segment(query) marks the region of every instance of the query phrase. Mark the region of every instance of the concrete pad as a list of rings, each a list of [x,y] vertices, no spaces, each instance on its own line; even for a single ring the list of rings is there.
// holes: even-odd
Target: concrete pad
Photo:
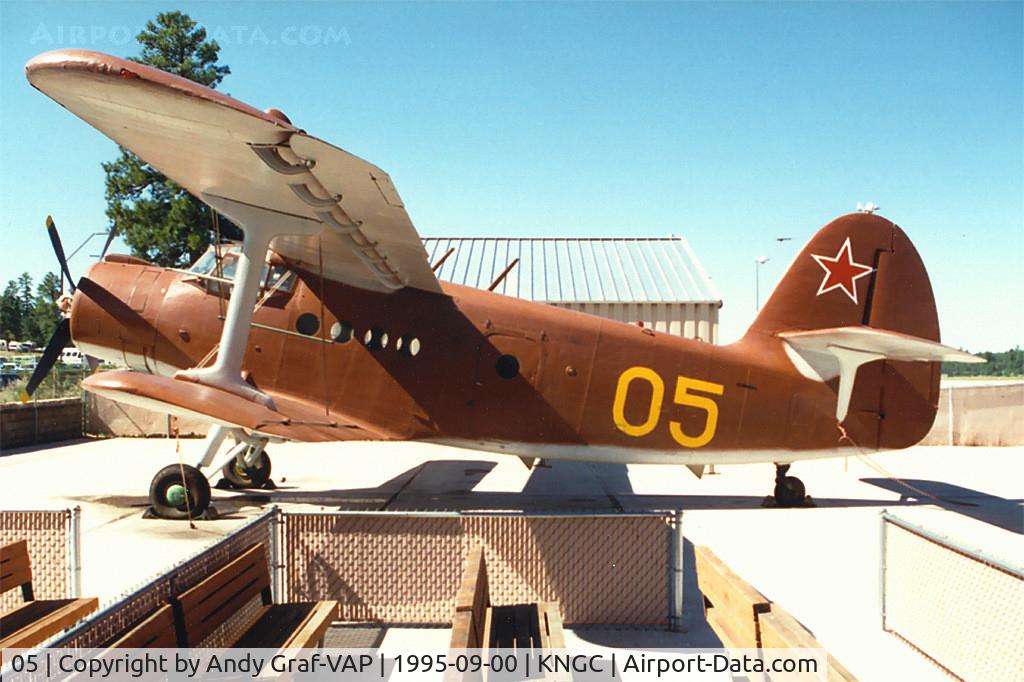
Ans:
[[[195,462],[201,454],[202,441],[154,439],[115,439],[85,441],[13,452],[0,458],[0,489],[4,509],[82,507],[83,591],[106,601],[215,541],[274,503],[286,509],[419,509],[551,511],[684,510],[684,531],[689,543],[708,545],[741,576],[799,620],[860,679],[944,679],[944,674],[896,637],[881,630],[879,608],[879,512],[884,509],[1018,565],[1024,562],[1024,518],[1021,482],[1024,478],[1024,448],[921,447],[862,458],[798,462],[789,472],[803,480],[817,507],[808,509],[774,509],[761,507],[774,482],[772,465],[721,466],[699,480],[683,467],[555,462],[548,468],[529,470],[516,458],[417,443],[282,444],[269,447],[278,491],[213,491],[221,519],[194,523],[142,519],[150,479],[159,468],[178,461]],[[595,646],[640,646],[638,637],[671,646],[719,646],[701,614],[700,596],[691,570],[686,578],[684,634],[578,631],[572,641]],[[389,629],[385,643],[447,646],[448,630]]]

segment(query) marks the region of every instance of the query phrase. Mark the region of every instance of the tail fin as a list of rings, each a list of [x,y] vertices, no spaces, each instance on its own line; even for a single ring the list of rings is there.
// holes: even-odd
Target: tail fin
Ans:
[[[939,326],[933,294],[926,270],[916,250],[904,232],[892,222],[877,215],[857,213],[838,218],[821,229],[806,245],[760,312],[750,329],[750,333],[774,334],[781,331],[805,330],[863,325],[939,342]]]
[[[865,447],[900,448],[914,444],[926,435],[934,420],[939,395],[940,361],[945,360],[974,361],[974,357],[940,345],[937,314],[931,286],[923,263],[906,234],[892,222],[876,215],[861,213],[843,216],[825,226],[804,247],[748,331],[748,338],[771,337],[780,338],[792,360],[806,374],[824,381],[836,380],[836,418],[853,441]]]

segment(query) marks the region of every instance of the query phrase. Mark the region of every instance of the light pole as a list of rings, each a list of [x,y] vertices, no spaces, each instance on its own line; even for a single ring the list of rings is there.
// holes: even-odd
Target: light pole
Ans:
[[[770,260],[767,256],[760,256],[754,258],[755,268],[755,310],[759,311],[760,307],[759,284],[759,268]]]

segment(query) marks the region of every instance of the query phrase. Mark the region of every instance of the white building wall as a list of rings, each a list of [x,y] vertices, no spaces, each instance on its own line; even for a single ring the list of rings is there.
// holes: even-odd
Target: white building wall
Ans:
[[[644,326],[655,331],[713,343],[718,343],[718,306],[714,303],[610,303],[588,302],[551,303],[556,307],[578,311],[632,324],[642,320]]]

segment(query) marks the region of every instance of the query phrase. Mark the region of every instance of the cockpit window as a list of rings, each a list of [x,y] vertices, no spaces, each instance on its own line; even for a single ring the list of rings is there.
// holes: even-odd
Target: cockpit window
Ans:
[[[216,268],[211,274],[226,279],[233,281],[236,273],[238,261],[238,253],[228,253],[222,256],[219,273]]]
[[[281,265],[272,265],[268,273],[265,265],[264,272],[264,288],[272,291],[275,287],[279,290],[289,291],[294,284],[291,280],[278,284],[289,272],[286,268]]]
[[[234,280],[237,269],[240,246],[236,244],[221,244],[220,249],[220,263],[218,268],[217,250],[212,244],[188,271],[197,275],[201,284],[212,294],[222,293],[226,295],[230,295],[231,285],[220,280]],[[284,265],[264,263],[261,281],[261,290],[288,293],[294,286],[295,277],[286,277],[290,272]]]
[[[192,266],[189,270],[194,273],[201,274],[211,274],[215,268],[216,264],[216,254],[214,248],[210,247]]]

